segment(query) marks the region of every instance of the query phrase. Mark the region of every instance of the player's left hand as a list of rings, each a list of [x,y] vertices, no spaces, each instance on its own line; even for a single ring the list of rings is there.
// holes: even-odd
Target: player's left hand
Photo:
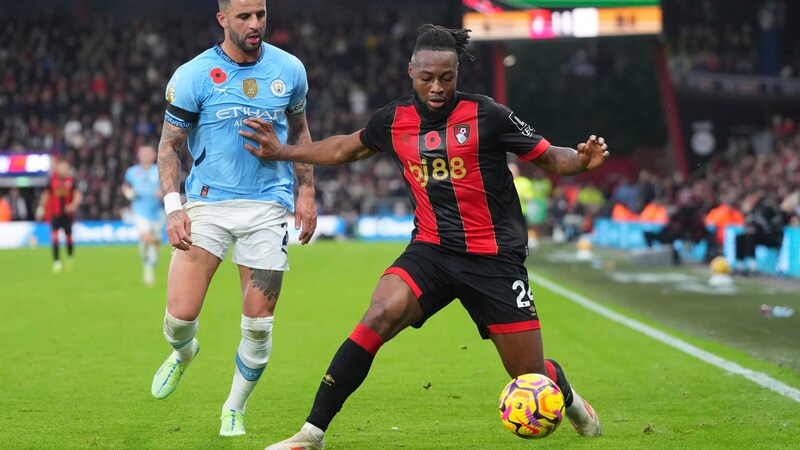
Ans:
[[[316,229],[317,223],[317,212],[315,202],[313,189],[307,187],[305,188],[301,187],[295,203],[295,230],[301,230],[299,237],[300,244],[304,245],[309,243]]]
[[[239,130],[240,135],[257,143],[258,148],[248,143],[244,144],[245,149],[255,156],[261,159],[274,160],[279,160],[280,156],[281,144],[275,132],[271,122],[255,117],[249,117],[241,122],[254,131]]]
[[[579,161],[584,166],[587,171],[592,170],[601,165],[609,156],[608,147],[604,140],[604,138],[591,135],[585,143],[578,144],[577,149]]]

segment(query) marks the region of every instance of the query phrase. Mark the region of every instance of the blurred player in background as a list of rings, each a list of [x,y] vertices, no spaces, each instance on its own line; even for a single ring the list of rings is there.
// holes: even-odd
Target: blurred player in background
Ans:
[[[242,150],[244,138],[238,134],[245,116],[258,116],[273,122],[281,141],[296,144],[311,142],[305,114],[308,85],[304,66],[297,58],[263,41],[266,25],[266,5],[264,0],[220,0],[217,18],[224,31],[224,40],[179,68],[168,83],[166,94],[168,104],[158,154],[158,168],[167,216],[167,234],[170,242],[178,251],[174,251],[168,276],[167,307],[164,322],[164,334],[173,351],[154,376],[151,394],[161,400],[172,393],[199,349],[197,338],[198,319],[210,281],[231,248],[233,262],[238,265],[242,297],[241,340],[234,357],[235,365],[231,391],[222,408],[220,435],[228,436],[244,434],[245,405],[267,364],[272,345],[273,315],[281,289],[283,272],[288,269],[288,213],[295,211],[295,229],[301,229],[299,239],[302,244],[308,243],[316,228],[317,215],[315,204],[312,166],[300,163],[263,161]],[[180,175],[180,152],[187,143],[193,162],[186,183],[187,204],[182,205],[179,193]],[[294,189],[295,176],[299,187],[295,206]]]
[[[158,252],[165,224],[165,219],[158,170],[156,164],[156,149],[150,145],[144,145],[138,148],[137,155],[139,163],[127,169],[124,178],[124,182],[121,188],[123,195],[130,201],[134,224],[140,235],[139,249],[143,265],[143,281],[145,285],[152,286],[155,281],[154,271],[158,258]]]
[[[53,253],[53,264],[52,269],[53,273],[60,273],[64,267],[60,257],[59,229],[63,229],[65,234],[67,251],[66,268],[70,270],[73,264],[74,246],[72,230],[74,221],[74,215],[79,206],[83,196],[76,188],[71,166],[68,161],[61,159],[56,162],[47,188],[42,194],[36,213],[37,220],[49,220],[51,225],[51,237]]]
[[[256,132],[241,130],[242,135],[258,143],[258,149],[248,143],[244,147],[254,155],[270,160],[297,161],[314,164],[335,165],[367,158],[378,152],[388,152],[403,172],[415,214],[411,243],[380,279],[364,316],[336,353],[318,389],[311,411],[300,431],[285,441],[269,446],[267,450],[322,449],[324,433],[349,396],[362,384],[380,347],[408,326],[420,327],[430,317],[458,297],[476,325],[482,338],[492,340],[509,375],[513,378],[526,373],[541,373],[554,380],[564,394],[567,417],[580,435],[595,436],[602,434],[599,419],[587,402],[572,389],[559,365],[551,359],[545,360],[539,322],[524,263],[527,253],[526,225],[510,171],[506,163],[507,152],[515,153],[521,162],[531,161],[541,168],[558,175],[572,175],[594,169],[609,157],[604,139],[593,135],[576,149],[554,146],[505,106],[496,103],[489,97],[456,91],[459,56],[467,53],[468,30],[450,30],[437,25],[421,26],[408,70],[413,86],[413,95],[396,100],[374,114],[365,129],[350,135],[342,135],[303,145],[282,145],[268,120],[248,119],[244,123]]]

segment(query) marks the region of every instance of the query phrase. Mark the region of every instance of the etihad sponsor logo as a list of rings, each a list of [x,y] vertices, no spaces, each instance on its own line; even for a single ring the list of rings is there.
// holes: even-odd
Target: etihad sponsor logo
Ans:
[[[264,110],[257,108],[242,106],[235,106],[222,109],[216,112],[216,117],[221,120],[230,119],[235,119],[249,117],[255,117],[267,120],[277,121],[283,118],[285,114],[283,110],[272,109]]]

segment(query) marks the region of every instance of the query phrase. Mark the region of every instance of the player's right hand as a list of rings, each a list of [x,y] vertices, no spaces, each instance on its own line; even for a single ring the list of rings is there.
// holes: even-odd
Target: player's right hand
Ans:
[[[244,144],[245,149],[258,158],[270,160],[280,160],[281,144],[275,132],[271,122],[255,117],[250,117],[243,120],[243,124],[255,131],[251,131],[239,130],[240,135],[257,143],[258,148],[248,143]]]
[[[184,251],[188,251],[192,243],[191,234],[191,220],[183,209],[182,209],[171,212],[167,216],[167,223],[166,228],[168,240],[174,248]]]

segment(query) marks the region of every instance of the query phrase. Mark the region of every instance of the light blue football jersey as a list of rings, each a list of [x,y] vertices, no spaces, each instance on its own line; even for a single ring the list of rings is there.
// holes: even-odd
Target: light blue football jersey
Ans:
[[[211,202],[238,199],[278,202],[290,210],[294,210],[293,182],[294,178],[292,163],[260,160],[244,149],[245,142],[256,145],[238,134],[241,129],[252,130],[241,122],[248,117],[258,117],[271,121],[280,141],[285,144],[287,135],[286,114],[300,114],[304,112],[308,87],[305,68],[298,58],[276,47],[262,42],[262,53],[256,62],[239,64],[229,58],[218,44],[178,68],[167,85],[166,98],[169,103],[165,116],[167,122],[180,128],[191,128],[188,135],[188,147],[194,161],[186,182],[186,194],[189,201]]]
[[[137,215],[153,221],[161,220],[164,213],[162,199],[156,195],[160,190],[160,183],[157,165],[153,164],[148,170],[140,165],[135,165],[127,169],[124,176],[124,182],[131,187],[136,196],[131,203],[131,209]]]

